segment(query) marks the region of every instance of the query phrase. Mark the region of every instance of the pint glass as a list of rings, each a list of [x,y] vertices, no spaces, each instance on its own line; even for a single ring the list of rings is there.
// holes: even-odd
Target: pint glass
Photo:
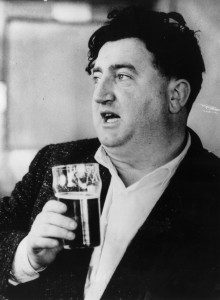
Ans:
[[[101,182],[99,171],[99,165],[96,163],[83,163],[81,164],[72,164],[56,166],[52,167],[53,181],[53,188],[56,198],[66,204],[67,208],[65,215],[75,220],[77,224],[76,230],[74,230],[75,238],[73,241],[64,240],[64,248],[66,249],[90,247],[97,247],[100,243],[100,204]]]

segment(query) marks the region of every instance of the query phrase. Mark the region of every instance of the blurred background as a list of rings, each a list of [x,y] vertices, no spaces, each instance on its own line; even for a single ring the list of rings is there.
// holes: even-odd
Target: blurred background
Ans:
[[[29,164],[38,150],[47,144],[91,137],[95,137],[90,110],[91,104],[92,84],[88,76],[84,71],[87,63],[87,45],[88,39],[92,32],[105,20],[107,12],[114,7],[122,7],[135,2],[131,1],[114,0],[62,1],[43,0],[33,1],[0,1],[0,195],[9,194],[16,182],[27,172]],[[176,11],[182,13],[188,24],[195,30],[201,30],[198,34],[206,66],[206,72],[202,89],[194,105],[189,117],[188,125],[197,132],[206,148],[220,156],[220,37],[220,0],[141,0],[134,3],[141,4],[149,8],[164,11]]]

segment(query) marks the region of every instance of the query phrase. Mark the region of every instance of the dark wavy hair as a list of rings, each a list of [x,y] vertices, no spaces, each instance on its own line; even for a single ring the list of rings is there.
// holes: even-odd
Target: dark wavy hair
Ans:
[[[107,42],[133,37],[138,38],[144,42],[148,51],[152,53],[154,57],[153,65],[167,78],[186,79],[190,83],[191,89],[191,93],[187,105],[188,112],[189,111],[201,88],[202,80],[202,74],[205,70],[205,67],[201,52],[196,35],[196,32],[188,28],[184,19],[181,14],[174,12],[165,13],[163,12],[150,11],[143,7],[135,6],[130,6],[121,10],[115,9],[108,14],[108,19],[103,26],[96,30],[90,38],[88,43],[89,49],[88,56],[89,62],[86,71],[90,74],[101,47]]]

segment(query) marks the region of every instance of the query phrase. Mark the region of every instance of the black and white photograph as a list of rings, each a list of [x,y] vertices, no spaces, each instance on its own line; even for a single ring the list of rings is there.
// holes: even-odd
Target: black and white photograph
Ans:
[[[220,300],[220,293],[220,0],[214,0],[30,0],[0,0],[0,300]]]

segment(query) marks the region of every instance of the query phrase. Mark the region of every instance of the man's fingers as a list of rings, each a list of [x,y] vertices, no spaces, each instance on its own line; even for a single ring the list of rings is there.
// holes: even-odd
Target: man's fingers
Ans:
[[[47,225],[42,225],[41,229],[38,234],[39,237],[49,237],[61,239],[65,239],[70,240],[74,239],[75,235],[73,232],[57,226],[53,225],[45,224]]]
[[[72,230],[76,229],[77,225],[77,223],[73,220],[70,218],[57,213],[50,212],[46,212],[42,217],[43,221],[46,223],[60,227],[70,230]]]
[[[46,225],[54,225],[58,227],[61,227],[68,230],[72,230],[76,229],[77,225],[77,223],[72,219],[61,214],[48,211],[43,211],[39,214],[38,214],[33,225],[34,228],[38,228],[42,226],[43,224]]]
[[[29,235],[30,237],[30,245],[35,245],[39,238],[45,238],[73,240],[75,237],[73,230],[77,227],[77,223],[72,219],[61,214],[61,211],[66,208],[64,204],[59,202],[55,200],[50,200],[44,207],[43,211],[39,214],[37,216],[33,224]],[[59,210],[59,213],[55,212]],[[38,247],[43,247],[42,245]]]
[[[33,248],[40,249],[52,249],[56,247],[57,247],[59,251],[60,246],[62,249],[62,242],[57,239],[49,238],[39,237],[37,238],[36,238],[33,244]]]
[[[47,202],[46,203],[43,208],[43,211],[52,212],[54,212],[62,214],[66,212],[67,208],[65,204],[59,201],[55,200],[50,200]]]

